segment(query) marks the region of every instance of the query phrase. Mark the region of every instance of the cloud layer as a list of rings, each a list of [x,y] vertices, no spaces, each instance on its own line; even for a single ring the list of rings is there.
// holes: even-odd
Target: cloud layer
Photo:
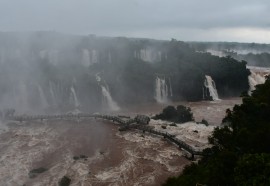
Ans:
[[[223,0],[219,1],[213,0],[184,0],[171,0],[167,1],[163,0],[45,0],[26,0],[22,1],[12,0],[0,0],[0,31],[23,31],[50,30],[78,34],[92,34],[114,36],[149,37],[159,39],[167,39],[174,38],[182,40],[219,41],[261,42],[266,43],[270,43],[270,0]]]

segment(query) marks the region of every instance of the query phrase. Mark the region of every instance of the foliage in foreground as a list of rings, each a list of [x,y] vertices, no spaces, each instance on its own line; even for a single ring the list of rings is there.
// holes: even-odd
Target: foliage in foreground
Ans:
[[[268,78],[264,85],[258,85],[252,95],[253,96],[244,96],[242,105],[236,105],[233,109],[233,111],[227,110],[227,115],[224,119],[228,125],[221,128],[215,128],[213,135],[209,138],[209,142],[214,146],[204,151],[207,155],[200,160],[198,164],[192,164],[184,169],[182,176],[168,179],[164,185],[173,185],[193,186],[197,184],[212,186],[232,186],[236,185],[247,186],[252,185],[256,186],[258,185],[263,186],[270,185],[270,103],[270,79]]]

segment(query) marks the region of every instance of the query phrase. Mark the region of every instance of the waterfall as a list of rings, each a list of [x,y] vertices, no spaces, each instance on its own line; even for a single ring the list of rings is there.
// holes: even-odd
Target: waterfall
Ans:
[[[255,86],[259,84],[263,84],[265,81],[266,80],[264,76],[259,73],[256,73],[251,70],[250,69],[251,73],[248,78],[249,82],[250,89],[249,90],[249,94],[251,94],[254,89],[255,91]]]
[[[170,96],[173,97],[172,86],[171,82],[171,78],[169,78],[170,91]]]
[[[27,85],[23,82],[21,82],[19,86],[18,94],[17,95],[19,96],[17,100],[19,101],[17,103],[19,110],[23,112],[28,111],[29,107],[28,100],[28,90]]]
[[[111,52],[109,50],[108,57],[108,63],[112,63],[112,61]]]
[[[109,109],[109,110],[113,111],[117,111],[121,109],[120,108],[118,105],[113,99],[109,91],[109,89],[105,81],[101,82],[101,78],[97,73],[96,75],[96,79],[98,83],[101,88],[103,98],[104,102]],[[101,84],[103,83],[104,85]]]
[[[71,86],[70,90],[71,88],[71,95],[73,99],[72,100],[74,101],[74,105],[76,108],[80,106],[80,104],[77,97],[76,92],[73,86]]]
[[[52,84],[53,83],[49,82],[49,86],[50,90],[49,90],[51,95],[52,105],[56,105],[57,101],[53,90]]]
[[[49,105],[46,98],[44,93],[43,90],[40,85],[38,85],[38,89],[41,102],[41,105],[43,109],[47,108]]]
[[[165,103],[168,102],[168,94],[169,96],[168,90],[168,86],[167,86],[165,77],[158,77],[157,75],[156,80],[156,88],[155,93],[156,91],[156,97],[155,97],[157,102],[161,103]]]
[[[214,80],[210,77],[212,76],[205,75],[205,80],[204,84],[205,86],[209,91],[210,95],[214,101],[216,100],[220,100],[218,96],[218,94]]]
[[[98,51],[94,50],[93,49],[91,54],[92,54],[91,62],[92,64],[97,63],[98,63]]]
[[[48,52],[48,54],[49,62],[53,64],[57,64],[58,62],[58,52],[59,54],[58,50],[52,50]]]
[[[102,93],[102,94],[105,99],[108,106],[110,110],[114,111],[118,111],[120,109],[116,102],[113,100],[110,93],[106,87],[101,85]]]
[[[88,50],[87,49],[83,49],[82,52],[82,64],[87,67],[90,65],[90,54]]]

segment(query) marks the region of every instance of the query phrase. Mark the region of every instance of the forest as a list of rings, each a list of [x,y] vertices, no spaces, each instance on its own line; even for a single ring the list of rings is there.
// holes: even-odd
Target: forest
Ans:
[[[237,105],[231,110],[226,111],[226,116],[223,120],[223,126],[215,129],[211,137],[209,137],[209,141],[212,147],[204,150],[204,157],[197,163],[193,163],[184,169],[183,174],[178,177],[168,179],[164,185],[172,186],[176,185],[191,186],[198,184],[212,186],[220,185],[221,186],[245,186],[254,185],[266,186],[270,185],[270,114],[270,78],[268,77],[265,84],[257,85],[251,96],[244,94],[242,99],[243,103],[241,105]]]
[[[246,61],[249,66],[270,67],[270,44],[248,43],[226,42],[189,42],[189,45],[195,49],[196,51],[207,52],[212,51],[217,52],[218,55],[225,56],[230,56],[237,60],[242,61],[242,60]]]

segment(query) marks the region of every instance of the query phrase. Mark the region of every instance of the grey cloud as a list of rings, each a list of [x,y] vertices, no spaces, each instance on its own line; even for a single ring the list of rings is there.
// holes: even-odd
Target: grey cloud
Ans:
[[[232,28],[249,28],[268,29],[270,22],[268,18],[270,15],[270,1],[266,0],[224,0],[220,1],[214,0],[184,0],[122,0],[34,0],[26,0],[22,1],[16,0],[0,0],[0,30],[4,31],[13,30],[23,31],[28,30],[53,30],[78,34],[85,34],[92,33],[100,35],[108,34],[111,35],[111,33],[128,36],[137,33],[162,31],[164,36],[169,37],[165,34],[170,30],[185,29],[193,29],[202,30],[221,28],[221,29]],[[162,33],[157,33],[157,35],[162,35]]]

